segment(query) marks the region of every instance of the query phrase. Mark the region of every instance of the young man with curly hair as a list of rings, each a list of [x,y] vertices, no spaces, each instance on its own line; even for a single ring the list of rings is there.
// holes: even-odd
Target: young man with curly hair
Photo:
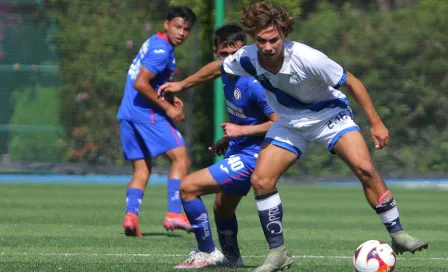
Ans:
[[[366,89],[359,79],[321,52],[302,43],[286,40],[287,36],[293,31],[293,17],[287,9],[265,2],[260,2],[252,5],[244,10],[240,22],[246,32],[254,38],[255,44],[244,47],[223,61],[215,61],[205,66],[193,75],[180,82],[164,84],[159,90],[159,95],[168,92],[174,93],[224,74],[249,75],[257,79],[266,91],[266,98],[271,108],[281,116],[268,131],[254,171],[251,178],[261,224],[270,249],[264,264],[256,269],[257,272],[277,271],[292,265],[293,261],[284,244],[282,223],[283,213],[282,203],[275,185],[280,177],[303,154],[310,142],[318,142],[325,145],[331,153],[337,154],[352,170],[361,182],[368,203],[380,217],[392,239],[392,245],[397,253],[417,251],[428,247],[428,242],[413,237],[403,230],[396,204],[389,189],[373,164],[366,143],[354,118],[345,95],[337,89],[344,86],[368,117],[371,135],[377,150],[388,145],[389,137],[388,130],[377,113]]]

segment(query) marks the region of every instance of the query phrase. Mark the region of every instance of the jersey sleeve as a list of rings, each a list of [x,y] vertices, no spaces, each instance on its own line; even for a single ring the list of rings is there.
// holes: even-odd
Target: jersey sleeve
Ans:
[[[337,89],[345,84],[347,78],[346,71],[343,67],[334,61],[329,58],[323,53],[319,52],[316,56],[310,59],[309,66],[309,70],[312,75],[320,79],[333,88]]]
[[[269,106],[267,103],[265,96],[265,91],[264,89],[258,81],[253,79],[250,79],[250,81],[248,85],[252,100],[256,102],[256,103],[263,111],[265,115],[269,115],[273,113],[273,111]]]
[[[147,69],[154,74],[158,74],[164,70],[168,64],[169,60],[169,55],[166,49],[164,48],[150,48],[141,61],[143,66]]]
[[[246,47],[242,47],[236,52],[234,54],[227,57],[223,60],[221,69],[224,73],[229,74],[241,76],[251,76],[243,67],[241,63],[241,58],[249,58],[246,55],[247,51]]]

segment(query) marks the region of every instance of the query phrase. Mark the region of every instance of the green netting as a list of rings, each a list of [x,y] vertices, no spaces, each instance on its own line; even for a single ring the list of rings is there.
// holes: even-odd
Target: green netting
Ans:
[[[59,124],[59,102],[58,87],[61,83],[58,77],[58,61],[54,39],[56,32],[56,26],[53,21],[39,17],[37,10],[41,1],[4,1],[0,2],[0,154],[9,154],[12,159],[23,160],[52,161],[58,160],[59,155],[56,149],[57,141],[61,133],[61,128]]]

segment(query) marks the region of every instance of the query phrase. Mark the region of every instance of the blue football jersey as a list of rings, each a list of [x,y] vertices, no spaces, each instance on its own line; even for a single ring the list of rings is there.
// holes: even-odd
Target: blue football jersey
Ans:
[[[163,110],[152,104],[151,101],[134,88],[134,83],[139,73],[142,66],[157,76],[150,82],[151,86],[157,91],[160,86],[168,81],[176,69],[175,57],[174,52],[174,47],[167,41],[165,34],[159,32],[148,39],[141,47],[130,67],[128,71],[125,89],[121,104],[118,111],[117,118],[120,119],[148,123],[154,123],[159,120],[168,118]]]
[[[274,113],[267,104],[264,93],[264,90],[257,80],[255,80],[251,77],[243,76],[235,76],[223,75],[222,80],[224,87],[224,93],[226,100],[227,110],[231,124],[232,123],[243,126],[258,125],[264,123],[269,119],[265,116]],[[226,157],[237,153],[243,153],[252,155],[259,152],[265,136],[241,136],[230,141],[228,151],[227,149]]]

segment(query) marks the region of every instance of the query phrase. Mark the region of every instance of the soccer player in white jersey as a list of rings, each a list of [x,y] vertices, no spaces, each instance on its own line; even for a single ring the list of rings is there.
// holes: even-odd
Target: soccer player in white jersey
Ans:
[[[388,131],[377,113],[365,87],[357,78],[321,52],[303,44],[286,40],[288,34],[293,31],[293,17],[287,9],[264,2],[258,2],[245,9],[240,21],[246,32],[254,38],[255,44],[241,48],[238,52],[222,61],[217,61],[210,63],[191,76],[180,82],[166,83],[159,88],[159,96],[166,92],[174,93],[208,80],[216,78],[224,74],[249,75],[257,79],[265,89],[267,102],[280,117],[268,131],[254,171],[251,178],[261,224],[270,249],[264,264],[256,269],[257,272],[276,271],[292,265],[293,261],[284,244],[282,220],[283,214],[282,204],[276,185],[279,178],[303,153],[310,142],[318,142],[324,144],[330,152],[338,155],[352,170],[362,184],[367,201],[380,217],[392,239],[392,245],[397,253],[414,252],[428,247],[428,242],[413,237],[403,230],[395,202],[390,191],[373,164],[366,144],[354,120],[345,95],[337,89],[344,85],[367,116],[370,124],[371,135],[377,150],[387,146],[389,139]]]
[[[229,122],[221,124],[225,136],[209,148],[213,155],[224,155],[224,159],[208,167],[190,174],[182,180],[179,191],[185,213],[192,226],[198,246],[197,250],[191,252],[187,260],[175,266],[176,269],[195,269],[219,266],[241,267],[243,263],[238,244],[238,223],[235,211],[240,201],[251,189],[251,175],[256,165],[258,153],[262,146],[266,132],[278,117],[267,104],[263,88],[258,81],[248,76],[223,75],[221,79],[223,83],[224,94],[226,101]],[[246,36],[240,25],[228,24],[216,29],[214,33],[214,54],[219,59],[223,59],[232,54],[246,44]],[[222,253],[215,246],[213,239],[207,210],[201,197],[210,194],[216,194],[213,209],[217,232]]]

